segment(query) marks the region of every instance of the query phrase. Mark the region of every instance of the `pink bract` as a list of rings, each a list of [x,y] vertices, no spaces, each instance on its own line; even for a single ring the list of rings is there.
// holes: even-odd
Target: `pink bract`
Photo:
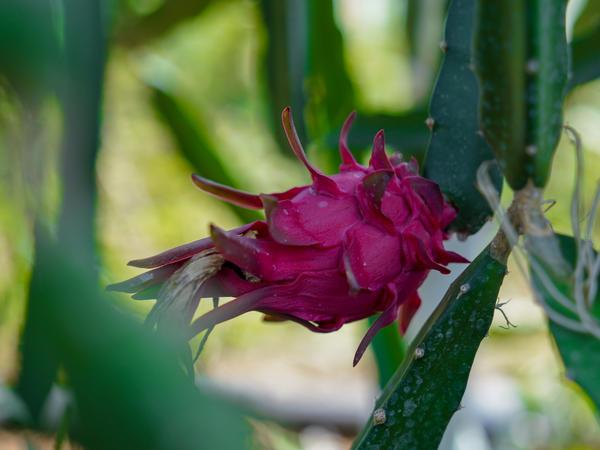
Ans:
[[[292,150],[310,173],[313,183],[280,193],[255,195],[224,186],[196,175],[192,177],[195,184],[206,192],[232,204],[252,209],[264,209],[267,221],[257,221],[227,232],[213,225],[210,237],[181,246],[149,258],[130,262],[132,266],[153,269],[112,288],[142,295],[144,290],[163,283],[202,250],[214,249],[224,258],[225,264],[202,288],[199,297],[231,296],[236,298],[192,321],[193,310],[188,318],[190,337],[217,324],[250,311],[257,311],[280,318],[294,321],[316,332],[332,332],[349,323],[380,313],[358,347],[354,360],[355,365],[378,330],[398,320],[401,330],[405,331],[421,302],[417,291],[431,269],[448,274],[447,264],[454,262],[469,262],[462,256],[444,249],[443,242],[447,237],[445,229],[455,217],[455,211],[445,200],[437,184],[420,176],[416,161],[404,162],[388,158],[385,149],[383,130],[376,134],[368,168],[357,162],[347,146],[347,138],[355,113],[351,114],[345,122],[340,136],[339,147],[342,162],[339,173],[328,176],[310,164],[296,133],[290,111],[287,107],[282,114],[282,122]],[[191,305],[199,299],[189,299]]]

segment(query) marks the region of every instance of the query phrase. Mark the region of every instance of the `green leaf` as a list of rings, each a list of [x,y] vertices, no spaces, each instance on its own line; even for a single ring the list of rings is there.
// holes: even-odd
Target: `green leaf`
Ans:
[[[54,86],[60,75],[61,62],[60,53],[60,31],[57,25],[60,21],[59,9],[53,1],[49,0],[28,1],[18,0],[3,0],[0,4],[0,75],[8,81],[20,94],[28,96],[33,92]]]
[[[583,35],[574,39],[571,44],[572,52],[572,72],[570,82],[570,88],[593,80],[600,77],[600,57],[598,56],[600,51],[600,23],[595,28]]]
[[[474,33],[474,57],[476,74],[479,80],[480,92],[479,112],[482,131],[493,149],[508,182],[514,190],[523,187],[528,179],[525,167],[526,128],[527,130],[525,67],[527,57],[526,50],[526,23],[525,0],[519,0],[511,2],[488,2],[484,0],[478,0],[476,4],[476,15]]]
[[[23,332],[20,341],[21,366],[16,391],[19,396],[26,404],[34,424],[39,420],[41,412],[56,376],[59,365],[59,358],[54,348],[47,338],[47,320],[48,310],[52,307],[48,302],[45,280],[47,279],[50,268],[43,265],[36,259],[33,268],[29,286],[28,305]]]
[[[411,346],[407,357],[378,400],[374,414],[385,414],[385,422],[380,424],[369,423],[355,442],[353,448],[358,450],[395,448],[425,450],[437,448],[448,423],[455,412],[459,409],[475,354],[492,321],[498,292],[506,271],[506,266],[492,257],[488,246],[469,266],[450,287],[448,291]]]
[[[565,27],[566,0],[518,0],[510,2],[477,1],[474,41],[476,71],[480,84],[480,117],[482,130],[493,149],[508,182],[514,190],[522,189],[530,178],[537,187],[544,187],[548,180],[552,159],[562,129],[562,104],[566,90],[568,61]]]
[[[355,107],[354,91],[352,83],[347,71],[344,58],[343,37],[335,21],[333,4],[333,0],[307,0],[306,5],[306,11],[308,22],[308,34],[307,74],[306,85],[309,99],[306,118],[310,136],[314,139],[319,139],[338,126]]]
[[[57,226],[57,235],[63,242],[62,251],[94,273],[96,262],[93,234],[96,195],[95,178],[95,165],[100,124],[100,106],[103,78],[105,47],[103,22],[101,18],[101,2],[97,0],[84,3],[74,0],[64,0],[64,10],[65,64],[61,66],[61,106],[64,112],[63,123],[62,161],[61,176],[63,198]],[[48,297],[46,281],[53,269],[52,262],[46,264],[37,258],[39,235],[42,231],[38,221],[36,228],[36,257],[32,271],[25,324],[20,344],[21,368],[16,390],[29,408],[33,421],[37,421],[58,369],[60,357],[48,339],[48,317],[54,306]],[[43,7],[38,13],[44,13]]]
[[[444,18],[448,7],[449,0],[408,0],[406,4],[406,37],[410,53],[410,59],[412,71],[412,82],[415,102],[419,103],[426,102],[430,94],[439,63],[439,44],[442,39]]]
[[[226,166],[219,157],[218,151],[212,144],[207,130],[203,129],[201,122],[194,117],[191,106],[187,105],[182,99],[176,97],[165,89],[155,86],[149,86],[152,96],[152,103],[156,111],[171,133],[182,155],[199,175],[229,186],[236,188],[240,187],[235,177],[231,175]],[[240,218],[244,222],[256,220],[259,216],[256,212],[250,211],[243,208],[227,204]]]
[[[380,330],[373,339],[371,346],[373,350],[377,366],[379,383],[382,388],[387,384],[404,359],[406,351],[404,342],[399,330],[398,322],[394,322]],[[372,325],[376,319],[374,318],[368,318],[369,325]]]
[[[116,27],[115,34],[115,41],[119,44],[128,47],[134,47],[146,44],[166,34],[182,22],[189,20],[201,14],[212,2],[209,0],[196,0],[192,1],[184,0],[169,0],[163,2],[159,8],[149,14],[143,15],[138,15],[125,6],[122,1],[119,20]]]
[[[266,59],[266,88],[268,93],[267,98],[271,126],[279,144],[280,150],[287,156],[291,155],[288,149],[287,139],[281,125],[281,111],[289,105],[299,118],[303,114],[305,106],[304,83],[307,52],[305,43],[307,30],[306,15],[297,13],[304,7],[300,3],[289,0],[260,0],[260,7],[267,32]],[[306,142],[306,132],[304,120],[297,120],[296,128],[302,142]]]
[[[566,369],[566,377],[581,386],[596,406],[596,410],[600,410],[600,379],[598,375],[598,367],[600,367],[600,340],[589,334],[581,333],[570,330],[549,319],[549,327]],[[573,299],[574,285],[573,270],[566,276],[557,275],[554,269],[555,263],[541,262],[544,269],[560,292],[568,298]],[[560,305],[542,284],[538,275],[532,270],[532,281],[537,292],[542,295],[545,303],[555,311],[570,319],[578,320],[575,315]],[[571,267],[575,267],[577,254],[575,238],[569,236],[557,235],[562,257]],[[600,295],[597,295],[592,307],[591,313],[596,320],[600,322]]]
[[[433,128],[424,166],[425,176],[437,182],[448,199],[457,207],[458,215],[450,227],[458,232],[472,234],[479,230],[492,214],[491,210],[486,201],[476,188],[476,174],[479,167],[483,162],[495,158],[492,151],[479,132],[478,110],[479,94],[478,82],[471,69],[471,46],[473,27],[475,0],[453,0],[450,5],[446,22],[444,42],[445,54],[430,104],[430,116],[433,120]],[[502,187],[502,180],[499,172],[495,168],[493,176],[496,190],[500,191]]]
[[[562,359],[566,368],[566,377],[580,385],[596,406],[596,410],[600,410],[600,382],[598,378],[598,367],[600,367],[600,340],[589,335],[573,332],[551,322],[550,329],[556,343]],[[600,321],[600,315],[596,315],[596,319]]]

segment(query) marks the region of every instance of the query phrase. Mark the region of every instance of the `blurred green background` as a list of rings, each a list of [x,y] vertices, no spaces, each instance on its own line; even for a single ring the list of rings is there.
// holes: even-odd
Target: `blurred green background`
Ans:
[[[350,139],[354,150],[362,156],[377,128],[385,128],[392,149],[420,159],[428,142],[427,105],[441,55],[440,46],[446,2],[442,0],[261,0],[115,0],[99,4],[98,18],[107,35],[100,43],[79,49],[84,67],[106,48],[106,61],[96,61],[104,75],[97,170],[96,235],[97,259],[93,264],[102,286],[137,274],[124,263],[207,235],[210,222],[228,229],[252,218],[250,214],[224,205],[194,188],[188,175],[193,171],[252,192],[277,192],[308,181],[307,175],[285,147],[277,118],[282,108],[290,103],[309,156],[328,171],[335,170],[337,133],[345,116],[355,108],[360,116]],[[0,52],[2,67],[0,90],[0,384],[13,385],[19,377],[19,340],[23,328],[34,255],[34,219],[54,230],[61,207],[60,148],[64,134],[86,125],[60,112],[73,85],[64,85],[64,57],[75,34],[59,33],[70,2],[9,1],[0,6]],[[252,423],[254,447],[269,449],[345,449],[370,413],[378,389],[377,371],[372,355],[353,370],[350,360],[366,324],[353,324],[332,335],[315,335],[293,324],[264,324],[255,313],[218,326],[197,364],[201,385],[260,413]],[[516,266],[507,279],[499,299],[512,301],[503,308],[516,327],[505,331],[501,315],[479,352],[464,403],[466,408],[454,418],[442,446],[447,449],[600,449],[600,430],[589,405],[564,379],[542,315]],[[586,152],[585,200],[590,202],[600,168],[600,81],[593,81],[574,88],[565,103],[565,121],[581,132]],[[574,169],[574,153],[565,139],[557,154],[547,197],[557,201],[548,214],[557,231],[569,231],[568,212]],[[574,40],[600,27],[600,8],[596,1],[570,1],[570,23]],[[24,430],[0,431],[0,449],[53,448],[49,439]],[[446,289],[449,280],[438,276],[427,285],[421,322]],[[113,295],[114,306],[141,321],[151,304]],[[473,256],[491,234],[492,224],[464,243],[452,242],[453,247]]]

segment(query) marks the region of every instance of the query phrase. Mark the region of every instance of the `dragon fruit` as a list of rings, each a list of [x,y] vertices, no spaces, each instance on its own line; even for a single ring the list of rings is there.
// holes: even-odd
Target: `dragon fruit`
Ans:
[[[345,324],[379,314],[359,345],[354,358],[355,366],[378,330],[398,320],[403,333],[422,302],[417,291],[431,269],[448,274],[447,264],[454,262],[469,262],[462,256],[444,249],[443,242],[448,237],[445,230],[457,213],[444,199],[437,184],[420,176],[416,160],[405,162],[397,155],[390,157],[386,154],[383,129],[376,134],[368,167],[358,164],[348,147],[347,138],[355,113],[351,114],[343,125],[339,141],[341,164],[339,173],[328,176],[310,164],[299,140],[291,116],[290,108],[282,112],[282,121],[291,149],[310,174],[313,183],[280,193],[255,195],[227,187],[195,175],[191,178],[200,189],[224,201],[249,209],[264,209],[266,218],[229,231],[211,225],[210,237],[181,246],[149,258],[131,261],[129,265],[152,270],[111,287],[143,297],[148,288],[161,286],[154,309],[149,317],[153,324],[158,323],[165,312],[175,311],[189,338],[220,323],[250,311],[258,311],[273,319],[294,321],[313,331],[324,333],[336,331]],[[236,297],[230,301],[193,320],[199,300],[208,297]]]

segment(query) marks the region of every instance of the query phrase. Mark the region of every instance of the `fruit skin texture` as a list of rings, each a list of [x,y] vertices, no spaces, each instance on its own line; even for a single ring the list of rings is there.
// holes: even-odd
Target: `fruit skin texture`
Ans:
[[[333,332],[348,323],[380,313],[358,347],[354,360],[355,365],[378,330],[398,320],[404,332],[421,303],[417,290],[432,269],[449,274],[447,264],[454,262],[469,262],[462,256],[444,249],[443,242],[447,237],[446,229],[457,213],[444,199],[437,184],[419,175],[416,161],[405,162],[394,156],[389,158],[385,151],[383,130],[376,134],[368,168],[356,162],[346,143],[354,113],[348,117],[341,132],[339,146],[342,161],[339,173],[327,176],[309,163],[295,131],[289,107],[282,112],[282,122],[292,150],[311,175],[312,183],[280,193],[253,195],[220,185],[196,175],[192,177],[196,185],[208,193],[228,202],[251,209],[264,209],[267,221],[257,221],[229,231],[211,225],[211,236],[146,259],[131,261],[130,266],[154,269],[111,288],[136,293],[166,281],[202,252],[212,249],[222,256],[223,263],[219,271],[201,286],[196,298],[187,299],[188,304],[195,305],[201,297],[228,296],[236,298],[198,318],[190,325],[190,337],[217,324],[250,311],[258,311],[275,318],[292,320],[316,332]],[[189,308],[187,323],[191,322],[194,308]]]

